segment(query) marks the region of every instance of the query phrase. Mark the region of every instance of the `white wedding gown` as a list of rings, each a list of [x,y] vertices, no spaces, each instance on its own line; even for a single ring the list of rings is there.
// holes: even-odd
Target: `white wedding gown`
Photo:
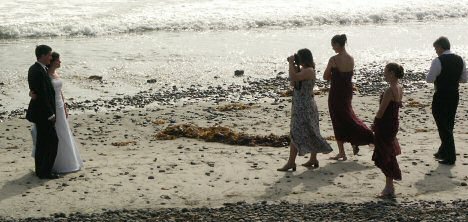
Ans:
[[[55,127],[58,139],[58,147],[57,154],[53,168],[52,172],[59,173],[67,173],[79,171],[83,167],[83,163],[80,157],[79,151],[77,147],[66,117],[61,91],[62,87],[62,79],[52,79],[52,84],[54,88],[55,92],[56,112],[56,120]],[[33,151],[33,157],[35,152],[36,130],[34,126],[32,132],[34,146]]]

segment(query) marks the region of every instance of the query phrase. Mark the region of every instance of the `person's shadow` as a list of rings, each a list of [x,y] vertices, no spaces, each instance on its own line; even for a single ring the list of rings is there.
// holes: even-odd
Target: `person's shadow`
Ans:
[[[45,182],[35,176],[34,171],[33,173],[32,171],[27,173],[21,177],[7,182],[0,188],[0,202],[1,202],[15,196],[20,195],[24,193],[28,190],[38,186],[40,186]]]
[[[418,191],[418,194],[434,193],[454,189],[456,186],[452,179],[453,177],[450,171],[453,167],[440,164],[435,170],[431,170],[425,174],[424,178],[416,182],[415,186]]]
[[[353,161],[348,162],[340,162],[330,163],[325,166],[320,168],[307,170],[299,174],[295,175],[289,172],[285,172],[283,176],[273,185],[267,188],[264,194],[258,198],[262,200],[269,200],[280,199],[291,194],[293,189],[294,188],[304,183],[304,191],[309,192],[313,192],[317,191],[320,187],[324,186],[328,186],[333,184],[333,180],[341,174],[356,171],[360,171],[365,170],[371,168],[369,167]]]

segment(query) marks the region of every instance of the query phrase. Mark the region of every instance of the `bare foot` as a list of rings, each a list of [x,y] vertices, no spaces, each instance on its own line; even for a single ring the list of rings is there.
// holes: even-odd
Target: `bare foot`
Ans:
[[[377,198],[386,199],[392,199],[396,198],[396,197],[394,189],[389,189],[385,188],[381,193],[382,194],[376,195]]]

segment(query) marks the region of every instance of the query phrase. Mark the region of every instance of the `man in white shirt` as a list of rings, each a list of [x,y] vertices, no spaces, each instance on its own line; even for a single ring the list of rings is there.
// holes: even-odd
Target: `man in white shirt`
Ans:
[[[438,56],[433,61],[426,79],[427,83],[434,83],[435,87],[435,91],[432,103],[432,113],[436,123],[441,141],[441,144],[438,150],[434,155],[435,159],[439,159],[439,163],[449,165],[455,164],[456,158],[455,145],[453,136],[453,132],[457,107],[459,99],[459,83],[466,83],[468,79],[466,65],[462,58],[450,51],[450,41],[445,37],[440,37],[432,44]]]

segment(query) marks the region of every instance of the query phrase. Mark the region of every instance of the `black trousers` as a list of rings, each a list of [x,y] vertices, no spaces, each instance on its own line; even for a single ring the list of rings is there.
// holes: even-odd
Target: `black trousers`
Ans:
[[[453,132],[455,121],[455,117],[458,104],[459,100],[459,95],[458,91],[452,92],[436,92],[433,97],[432,106],[432,113],[436,123],[441,141],[441,144],[438,150],[438,154],[445,160],[451,161],[455,161],[456,159],[455,145],[454,141]]]
[[[45,121],[47,122],[36,123],[37,135],[35,157],[35,167],[36,175],[40,178],[46,177],[46,176],[50,175],[54,164],[57,153],[58,145],[58,138],[53,123],[49,121]]]

